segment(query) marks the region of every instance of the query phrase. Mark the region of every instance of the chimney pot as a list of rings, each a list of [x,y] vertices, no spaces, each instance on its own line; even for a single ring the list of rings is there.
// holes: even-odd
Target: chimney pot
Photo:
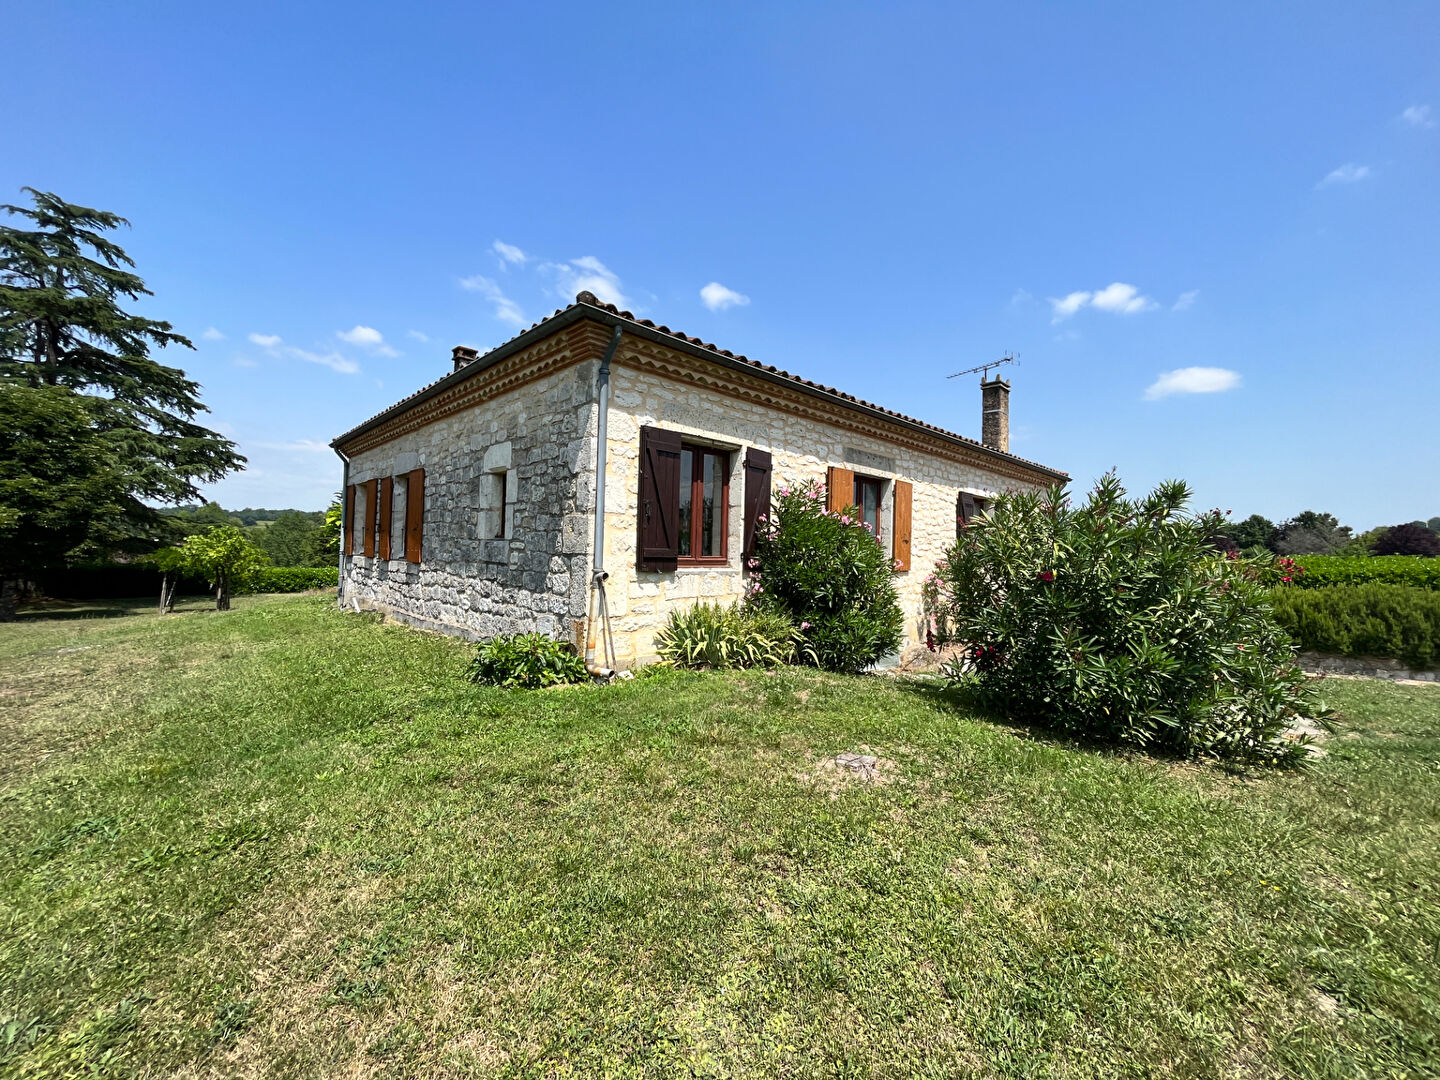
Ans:
[[[1009,407],[1010,383],[998,376],[990,381],[982,380],[982,444],[1005,453],[1009,453]]]
[[[478,352],[475,348],[464,346],[457,346],[452,349],[453,370],[457,371],[478,358]]]

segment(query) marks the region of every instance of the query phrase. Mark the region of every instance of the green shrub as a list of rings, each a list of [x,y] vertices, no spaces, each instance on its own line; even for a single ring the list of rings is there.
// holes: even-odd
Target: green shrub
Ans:
[[[1302,556],[1295,559],[1305,572],[1293,583],[1302,588],[1320,588],[1338,585],[1355,585],[1368,583],[1406,585],[1416,588],[1440,591],[1440,559],[1417,556],[1392,555],[1372,557]]]
[[[755,559],[751,560],[751,605],[785,613],[799,627],[807,650],[800,658],[832,671],[859,672],[898,648],[904,620],[894,585],[892,560],[852,507],[842,513],[827,510],[823,488],[813,481],[799,488],[780,487],[770,518],[757,530]]]
[[[793,663],[801,654],[814,661],[803,642],[803,636],[785,612],[761,606],[734,604],[728,607],[707,603],[700,603],[685,611],[672,611],[666,624],[655,636],[656,653],[665,661],[677,667],[702,668],[773,667]]]
[[[537,633],[498,636],[480,643],[466,673],[468,679],[477,683],[516,688],[532,689],[563,683],[579,683],[589,678],[583,661],[568,644]]]
[[[1397,658],[1416,668],[1434,667],[1440,659],[1440,592],[1399,585],[1365,584],[1301,590],[1286,587],[1274,590],[1272,597],[1276,618],[1302,648],[1324,653]]]
[[[320,567],[271,567],[262,567],[256,577],[252,591],[263,593],[285,593],[319,589],[334,588],[338,586],[338,568],[334,566]]]
[[[1130,500],[1113,474],[1102,477],[1084,505],[1072,506],[1059,486],[1046,493],[1002,496],[951,548],[939,574],[926,582],[927,599],[945,614],[951,638],[963,646],[964,661],[947,666],[947,675],[972,687],[984,704],[1013,717],[1110,742],[1266,763],[1298,762],[1304,751],[1284,734],[1297,720],[1327,716],[1294,661],[1294,645],[1270,612],[1265,589],[1283,575],[1271,562],[1228,557],[1209,546],[1219,514],[1187,515],[1188,487],[1169,480],[1143,500]]]

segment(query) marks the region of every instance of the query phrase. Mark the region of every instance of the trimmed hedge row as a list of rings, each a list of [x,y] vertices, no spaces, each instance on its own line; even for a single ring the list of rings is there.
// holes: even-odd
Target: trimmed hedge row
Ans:
[[[1302,649],[1350,656],[1387,657],[1401,660],[1415,668],[1431,668],[1440,663],[1440,592],[1398,585],[1365,584],[1304,589],[1280,588],[1271,593],[1276,618]]]
[[[1302,589],[1313,589],[1339,585],[1383,584],[1402,585],[1420,589],[1440,590],[1440,559],[1417,556],[1392,556],[1358,557],[1309,555],[1295,557],[1295,561],[1306,571],[1293,583]]]
[[[251,591],[259,593],[284,593],[338,587],[338,568],[334,566],[320,567],[271,567],[261,568],[256,587]]]

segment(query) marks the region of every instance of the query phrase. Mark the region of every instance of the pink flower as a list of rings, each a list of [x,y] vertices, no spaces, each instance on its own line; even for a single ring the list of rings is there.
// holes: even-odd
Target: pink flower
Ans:
[[[810,628],[812,624],[807,621],[803,621],[800,625],[800,630],[805,630]]]
[[[1053,571],[1047,570],[1038,575],[1039,579],[1044,582],[1049,583],[1053,581],[1055,576]]]

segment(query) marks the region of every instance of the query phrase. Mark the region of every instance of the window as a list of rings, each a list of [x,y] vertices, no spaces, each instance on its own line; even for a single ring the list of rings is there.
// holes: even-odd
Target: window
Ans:
[[[988,504],[988,500],[963,491],[957,495],[956,514],[956,534],[958,538],[962,535],[967,523],[981,515]]]
[[[859,509],[862,522],[868,526],[876,537],[880,537],[880,510],[883,494],[883,480],[857,476],[854,481],[854,505]]]
[[[678,516],[678,560],[694,565],[725,563],[727,557],[729,456],[725,451],[681,444]]]
[[[504,539],[510,536],[512,530],[510,519],[513,509],[509,480],[509,470],[502,470],[494,473],[494,481],[497,487],[498,511],[496,517],[494,539]]]

